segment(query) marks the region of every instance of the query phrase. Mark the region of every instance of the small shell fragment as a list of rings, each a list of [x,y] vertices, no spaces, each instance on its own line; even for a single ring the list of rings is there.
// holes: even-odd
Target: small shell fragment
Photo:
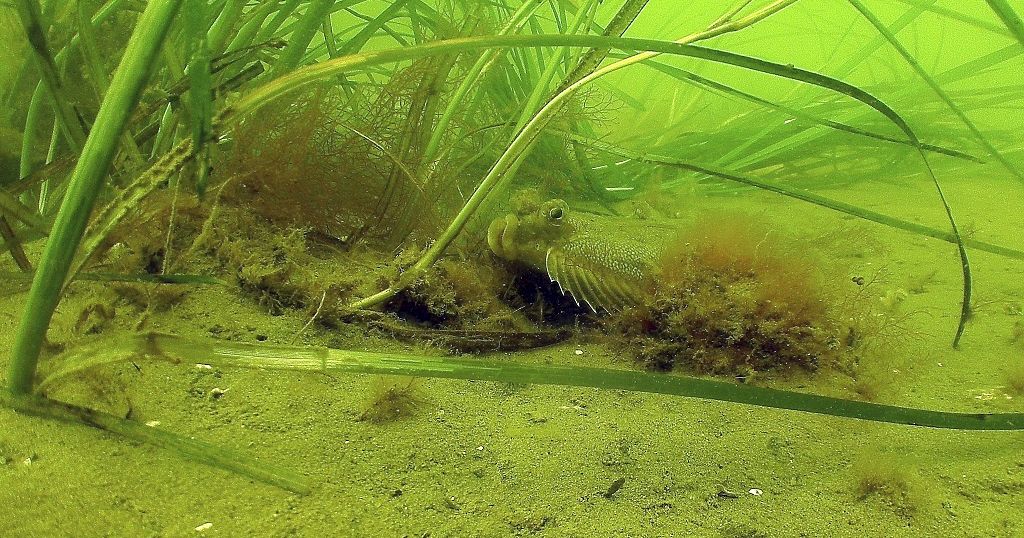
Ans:
[[[752,488],[748,490],[748,493],[754,496],[761,496],[764,492],[760,489],[756,488]]]

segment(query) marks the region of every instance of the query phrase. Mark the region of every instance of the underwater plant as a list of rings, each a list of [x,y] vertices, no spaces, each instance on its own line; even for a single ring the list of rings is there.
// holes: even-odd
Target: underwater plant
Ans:
[[[357,420],[364,420],[374,423],[381,424],[414,415],[419,408],[423,407],[425,401],[420,394],[421,379],[412,377],[388,378],[384,376],[377,376],[371,385],[366,403]]]
[[[833,74],[721,49],[712,39],[745,31],[789,9],[797,0],[740,2],[674,40],[623,36],[648,3],[631,0],[606,7],[597,0],[575,2],[391,3],[370,17],[358,3],[321,0],[278,2],[171,0],[137,5],[116,0],[75,5],[72,36],[53,31],[56,3],[16,0],[15,7],[29,55],[3,93],[23,126],[19,174],[0,188],[0,234],[20,273],[33,279],[13,344],[2,402],[16,409],[94,425],[297,491],[310,489],[301,477],[132,420],[46,397],[39,361],[67,376],[134,355],[178,363],[223,360],[227,365],[554,384],[671,394],[906,424],[973,429],[1021,429],[1020,413],[950,413],[851,401],[703,379],[639,372],[338,351],[324,347],[284,348],[108,330],[103,318],[119,316],[100,307],[80,311],[79,333],[118,333],[57,359],[43,350],[57,306],[69,287],[107,267],[120,299],[149,313],[209,284],[240,290],[274,316],[297,312],[328,327],[396,315],[433,329],[466,321],[502,333],[527,325],[517,309],[498,302],[504,273],[480,273],[485,223],[514,185],[544,189],[544,197],[571,193],[607,212],[643,186],[666,198],[711,178],[714,188],[753,187],[922,236],[956,244],[963,289],[955,346],[970,315],[972,277],[966,249],[976,248],[1021,260],[1019,250],[961,237],[952,208],[928,160],[933,153],[972,163],[980,159],[945,137],[932,144],[873,88],[848,75],[875,47],[865,47]],[[842,328],[829,312],[827,289],[796,249],[764,254],[754,230],[707,222],[688,247],[669,253],[661,289],[646,297],[628,289],[614,295],[568,269],[552,275],[587,303],[608,309],[650,299],[635,325],[664,333],[648,349],[648,362],[667,368],[682,358],[704,372],[734,372],[786,362],[811,369],[843,345]],[[800,110],[798,125],[749,116],[735,129],[718,129],[735,142],[727,153],[703,160],[702,145],[674,126],[651,141],[639,137],[610,145],[594,127],[586,92],[612,92],[602,84],[619,71],[652,65],[656,58],[719,66],[828,94],[827,102],[760,97],[700,75],[670,70],[671,76],[697,84],[698,96],[720,92],[781,112]],[[838,131],[913,150],[936,191],[948,230],[913,222],[917,215],[889,215],[774,181],[794,175],[821,176],[833,161],[806,146]],[[944,88],[1001,61],[987,56],[932,78],[870,9],[853,0],[851,5],[930,87],[985,153],[1018,178],[1013,158],[967,115],[967,104]],[[637,165],[690,171],[662,182],[629,180],[625,172],[607,172],[623,158]],[[120,46],[102,41],[100,27],[116,24],[135,27],[116,68],[103,52]],[[1003,35],[1021,41],[1019,17],[1006,1],[989,0]],[[386,409],[408,409],[416,399],[405,390],[382,391]],[[141,288],[173,284],[189,286],[189,292],[141,293]],[[82,87],[96,94],[85,99],[74,91]],[[1000,102],[1013,93],[985,94]],[[593,249],[612,244],[597,236]],[[83,65],[68,72],[80,53]],[[627,106],[638,98],[618,95]]]
[[[1014,366],[1005,374],[1006,384],[1009,392],[1016,396],[1024,396],[1024,365],[1019,364]]]
[[[729,374],[749,374],[755,371],[790,365],[812,370],[837,358],[844,350],[842,318],[846,321],[856,318],[855,305],[844,304],[842,313],[837,312],[836,295],[844,284],[853,287],[845,278],[827,284],[823,269],[810,258],[806,246],[785,238],[764,223],[760,223],[747,214],[702,214],[697,221],[679,232],[662,255],[658,265],[658,288],[640,316],[644,331],[626,331],[642,337],[629,344],[647,364],[655,368],[670,369],[678,363],[698,372]],[[654,341],[645,341],[643,332],[652,334]]]
[[[906,518],[912,518],[920,509],[923,502],[924,491],[919,483],[920,479],[911,470],[908,464],[892,456],[870,452],[861,456],[852,467],[855,494],[859,500],[876,499],[900,516]]]

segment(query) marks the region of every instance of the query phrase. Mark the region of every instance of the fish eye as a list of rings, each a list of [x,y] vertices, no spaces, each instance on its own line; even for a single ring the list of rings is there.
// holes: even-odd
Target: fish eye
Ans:
[[[554,220],[561,220],[563,216],[563,211],[561,207],[554,207],[548,210],[548,217]]]

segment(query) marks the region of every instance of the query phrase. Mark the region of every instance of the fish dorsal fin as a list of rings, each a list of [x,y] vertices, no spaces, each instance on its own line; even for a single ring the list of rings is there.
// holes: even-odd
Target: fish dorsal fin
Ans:
[[[588,257],[578,249],[556,246],[548,249],[545,258],[545,268],[550,279],[558,285],[563,294],[568,292],[577,304],[584,302],[596,313],[600,308],[610,312],[615,312],[641,303],[643,295],[638,282],[628,274],[622,274],[594,259]]]

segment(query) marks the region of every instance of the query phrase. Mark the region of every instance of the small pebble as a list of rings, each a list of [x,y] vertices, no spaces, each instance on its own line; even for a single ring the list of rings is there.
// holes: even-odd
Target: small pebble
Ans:
[[[756,488],[752,488],[748,490],[748,493],[754,496],[761,496],[764,492],[760,489]]]
[[[581,349],[576,349],[575,352],[576,355],[583,355],[584,353],[585,352]]]
[[[197,532],[203,532],[211,528],[212,528],[213,524],[212,522],[207,522],[198,526],[193,529]]]
[[[145,423],[146,426],[150,427],[154,427],[159,426],[161,422],[157,420],[150,420]]]

